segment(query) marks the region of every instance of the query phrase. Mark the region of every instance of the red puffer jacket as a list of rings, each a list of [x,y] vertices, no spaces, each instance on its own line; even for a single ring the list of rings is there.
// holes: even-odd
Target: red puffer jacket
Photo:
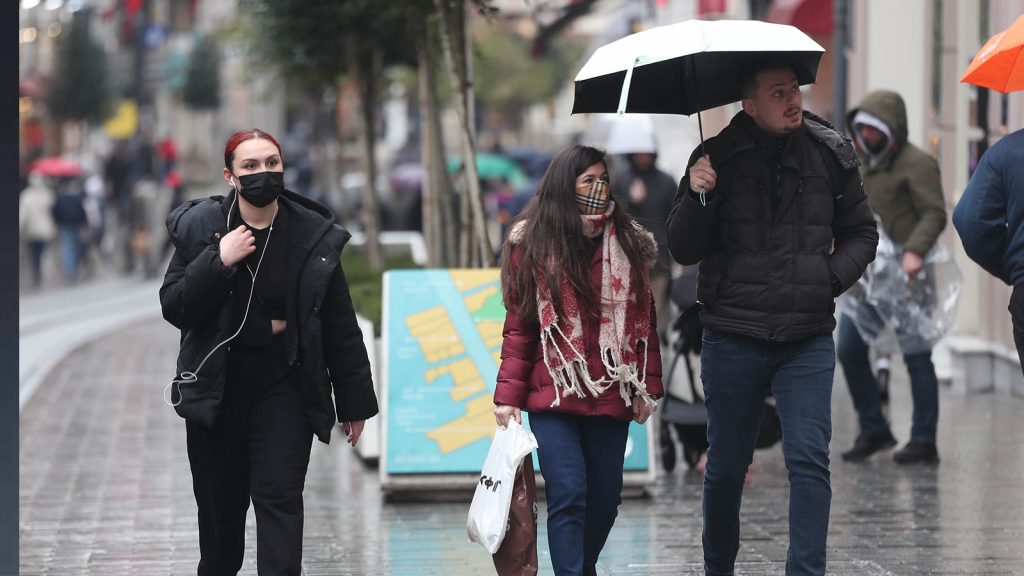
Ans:
[[[504,325],[501,359],[493,403],[515,406],[530,412],[554,411],[591,416],[607,416],[629,421],[633,416],[633,407],[626,406],[620,395],[618,384],[613,384],[598,397],[567,395],[563,396],[558,406],[551,406],[555,399],[555,386],[542,357],[539,321],[534,317],[525,322],[515,310],[508,310]],[[657,399],[663,397],[661,353],[657,331],[655,309],[652,301],[646,368],[646,389],[652,398]],[[606,372],[599,353],[599,319],[583,317],[585,352],[590,373],[594,379],[605,377]],[[596,250],[590,265],[590,278],[594,286],[600,286],[603,263],[600,251]],[[518,266],[521,251],[517,249],[512,253],[513,265]]]

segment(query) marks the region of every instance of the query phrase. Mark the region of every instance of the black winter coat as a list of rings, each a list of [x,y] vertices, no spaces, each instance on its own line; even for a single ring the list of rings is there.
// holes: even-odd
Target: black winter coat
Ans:
[[[378,412],[368,358],[340,262],[341,250],[351,235],[337,224],[326,209],[288,190],[279,199],[279,210],[289,211],[287,271],[282,271],[290,281],[286,299],[286,340],[289,362],[299,365],[309,423],[320,440],[328,444],[334,423],[369,419]],[[178,375],[185,371],[198,372],[196,381],[172,386],[172,398],[179,416],[212,427],[216,422],[223,397],[228,344],[216,346],[234,334],[232,298],[249,296],[232,294],[237,268],[224,266],[219,255],[219,240],[229,230],[228,221],[235,192],[220,196],[187,202],[171,212],[167,219],[167,230],[176,248],[159,294],[164,318],[181,330],[181,346],[177,362]],[[240,223],[235,209],[232,228]]]
[[[687,266],[701,261],[698,291],[702,322],[713,330],[768,340],[791,341],[831,332],[835,325],[834,298],[854,284],[874,257],[879,235],[857,171],[859,163],[852,145],[823,120],[805,111],[803,126],[781,141],[785,148],[770,150],[773,139],[759,128],[745,112],[739,112],[719,135],[704,142],[717,176],[716,186],[704,207],[689,189],[689,169],[701,155],[699,147],[689,161],[687,175],[682,179],[668,221],[669,248],[675,260]],[[778,157],[777,165],[769,158]]]

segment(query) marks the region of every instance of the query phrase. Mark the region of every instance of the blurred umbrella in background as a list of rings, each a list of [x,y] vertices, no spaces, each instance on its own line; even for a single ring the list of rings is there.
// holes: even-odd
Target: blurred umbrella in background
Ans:
[[[392,190],[396,192],[417,192],[421,189],[423,181],[425,177],[425,169],[420,163],[414,162],[408,162],[395,165],[389,174],[389,180]]]
[[[626,115],[620,117],[614,116],[609,119],[610,124],[605,149],[608,154],[639,154],[643,153],[656,154],[657,149],[653,123],[648,115]]]
[[[552,157],[548,154],[531,148],[522,147],[504,150],[503,155],[515,161],[523,169],[530,180],[538,180],[542,177],[551,161]]]
[[[57,156],[53,156],[39,159],[33,163],[30,171],[39,173],[45,176],[60,177],[75,177],[81,175],[82,171],[82,167],[80,163]]]
[[[502,155],[486,153],[477,153],[476,158],[476,166],[479,177],[483,180],[503,180],[516,189],[526,184],[529,180],[522,168],[513,160]],[[448,160],[448,172],[457,172],[462,169],[462,159],[457,158]]]

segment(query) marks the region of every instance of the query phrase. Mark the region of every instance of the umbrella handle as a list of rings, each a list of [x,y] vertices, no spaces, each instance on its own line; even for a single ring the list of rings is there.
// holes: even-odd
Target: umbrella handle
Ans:
[[[698,116],[698,122],[699,132],[701,143],[701,157],[706,156],[706,151],[704,145],[704,141],[702,125],[700,110],[697,114]]]

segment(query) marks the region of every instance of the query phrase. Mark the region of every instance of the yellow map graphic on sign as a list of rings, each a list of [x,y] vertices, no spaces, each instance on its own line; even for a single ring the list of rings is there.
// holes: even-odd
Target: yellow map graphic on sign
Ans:
[[[424,374],[426,383],[431,384],[446,376],[450,377],[452,384],[449,394],[454,403],[464,402],[464,415],[441,425],[425,434],[437,444],[442,454],[447,454],[492,435],[494,430],[493,405],[488,383],[484,381],[473,358],[467,354],[467,350],[446,307],[441,305],[407,316],[405,323],[425,358],[431,366]],[[495,363],[500,363],[500,352],[505,311],[502,301],[497,269],[485,270],[458,270],[450,272],[452,281],[463,296],[462,302],[472,318],[474,329]]]

